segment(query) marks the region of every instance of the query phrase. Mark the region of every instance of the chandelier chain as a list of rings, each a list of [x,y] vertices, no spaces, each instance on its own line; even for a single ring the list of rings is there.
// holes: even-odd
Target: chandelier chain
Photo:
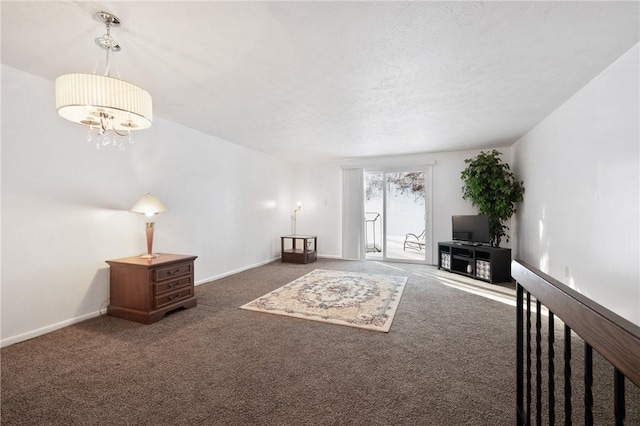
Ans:
[[[111,24],[110,20],[106,20],[105,24],[106,26],[106,33],[103,37],[105,46],[106,54],[106,59],[105,76],[110,76],[111,51],[115,42],[110,34],[110,30]]]
[[[88,139],[90,142],[93,138],[93,132],[97,133],[98,139],[96,146],[99,150],[101,145],[117,145],[121,150],[124,149],[124,138],[130,143],[133,143],[131,132],[131,126],[124,132],[119,132],[112,123],[113,117],[107,113],[101,111],[93,113],[94,118],[99,120],[89,126]],[[110,78],[111,64],[111,54],[120,50],[120,47],[111,35],[111,28],[112,24],[116,18],[109,16],[103,15],[106,28],[106,33],[101,37],[96,40],[97,44],[106,50],[105,76]],[[113,135],[111,138],[107,132],[113,131]]]

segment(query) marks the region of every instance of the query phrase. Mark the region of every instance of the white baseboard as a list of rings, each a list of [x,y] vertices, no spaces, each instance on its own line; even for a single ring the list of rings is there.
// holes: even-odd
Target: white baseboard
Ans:
[[[100,310],[77,317],[66,320],[24,333],[13,336],[0,340],[0,347],[4,347],[34,338],[80,322],[97,317],[101,315]]]
[[[319,254],[318,254],[318,258],[336,259],[343,259],[342,256],[338,255]]]
[[[0,340],[0,347],[4,347],[40,336],[54,331],[101,315],[101,310],[97,311],[66,320],[24,333],[9,337]],[[225,272],[221,274],[201,279],[194,283],[196,286],[213,281],[273,262],[281,258],[279,256],[234,270]],[[318,255],[318,257],[323,258],[342,259],[337,255]]]
[[[213,281],[232,275],[251,269],[268,264],[282,258],[279,256],[273,258],[234,270],[222,273],[222,274],[201,279],[196,281],[194,284],[196,286]],[[339,255],[328,255],[318,254],[318,258],[339,259],[343,258]]]
[[[281,257],[279,256],[251,265],[247,266],[234,270],[225,272],[219,275],[214,276],[198,280],[194,284],[196,286],[213,281],[232,275],[251,269],[268,264],[275,261]]]

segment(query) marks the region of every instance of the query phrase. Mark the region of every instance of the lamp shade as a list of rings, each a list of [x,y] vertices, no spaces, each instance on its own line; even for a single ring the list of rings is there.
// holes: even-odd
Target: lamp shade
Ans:
[[[135,204],[129,211],[135,213],[140,213],[144,214],[148,217],[152,217],[154,215],[158,213],[166,212],[166,209],[156,196],[149,193],[139,199]]]
[[[89,126],[95,126],[100,124],[100,114],[105,114],[114,130],[119,131],[138,130],[150,128],[152,120],[152,99],[148,92],[124,80],[93,74],[74,73],[60,76],[56,80],[56,107],[59,115],[73,122]]]

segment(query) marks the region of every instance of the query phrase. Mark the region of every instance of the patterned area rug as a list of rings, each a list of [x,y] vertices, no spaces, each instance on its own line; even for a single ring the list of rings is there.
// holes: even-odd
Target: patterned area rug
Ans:
[[[276,290],[240,307],[242,309],[288,316],[385,332],[389,331],[407,280],[407,277],[368,274],[317,269]]]

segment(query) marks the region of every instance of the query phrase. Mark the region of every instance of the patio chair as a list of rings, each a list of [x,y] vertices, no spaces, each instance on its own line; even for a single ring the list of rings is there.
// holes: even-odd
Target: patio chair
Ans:
[[[417,235],[413,233],[407,233],[404,240],[403,251],[406,251],[407,248],[419,251],[423,251],[425,244],[424,240],[425,238],[425,229],[419,234]]]

